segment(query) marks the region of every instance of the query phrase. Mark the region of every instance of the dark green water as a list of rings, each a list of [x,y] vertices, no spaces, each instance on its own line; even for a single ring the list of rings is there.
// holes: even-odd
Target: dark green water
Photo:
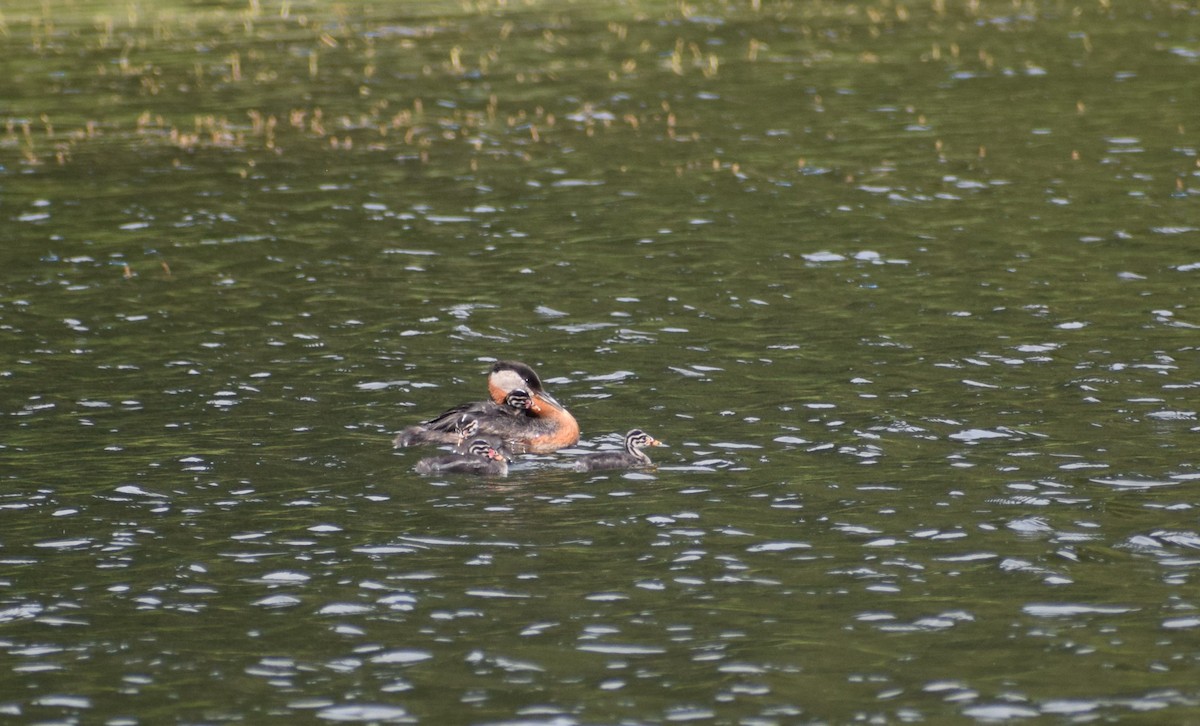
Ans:
[[[771,2],[204,4],[153,7],[52,0],[3,6],[0,162],[0,715],[17,723],[88,723],[757,724],[1007,721],[1182,723],[1200,720],[1197,412],[1200,400],[1200,202],[1195,99],[1200,97],[1200,6],[1195,2]],[[507,479],[422,478],[410,471],[421,452],[390,450],[394,431],[482,393],[488,362],[501,357],[532,363],[585,429],[580,448],[517,462]],[[563,465],[636,425],[667,441],[649,473],[575,474]]]

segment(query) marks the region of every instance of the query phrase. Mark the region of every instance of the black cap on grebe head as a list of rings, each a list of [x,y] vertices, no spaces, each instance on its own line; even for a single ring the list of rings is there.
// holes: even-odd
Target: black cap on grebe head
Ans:
[[[518,361],[497,361],[491,367],[488,380],[489,390],[493,400],[498,403],[503,403],[508,392],[519,388],[528,391],[535,401],[543,402],[557,409],[565,410],[563,406],[550,394],[544,390],[542,383],[536,372],[528,365]]]
[[[533,392],[542,390],[542,383],[534,370],[528,365],[518,361],[497,361],[492,366],[488,377],[506,390],[511,390],[515,388],[523,388]]]

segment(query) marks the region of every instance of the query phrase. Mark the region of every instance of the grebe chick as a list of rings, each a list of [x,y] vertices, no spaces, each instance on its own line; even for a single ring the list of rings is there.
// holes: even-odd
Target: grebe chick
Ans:
[[[456,425],[456,431],[460,437],[459,442],[455,448],[455,452],[461,454],[469,453],[470,446],[478,441],[483,441],[497,451],[506,460],[511,460],[513,454],[508,450],[506,441],[499,436],[491,434],[480,433],[478,420],[468,414],[464,414]]]
[[[471,414],[463,414],[455,424],[455,432],[459,438],[459,442],[460,446],[476,435],[479,428],[478,420],[474,418]]]
[[[417,462],[413,470],[419,474],[464,473],[483,475],[506,476],[508,472],[508,464],[504,456],[486,440],[478,438],[470,442],[465,453],[457,453],[425,458]]]
[[[530,393],[526,389],[518,388],[507,392],[502,405],[513,415],[533,415],[535,416],[541,412],[541,407]]]
[[[624,450],[617,452],[611,451],[589,454],[582,456],[575,462],[574,467],[576,471],[591,471],[609,469],[619,469],[642,468],[653,466],[653,461],[641,450],[648,446],[663,446],[662,442],[654,438],[640,429],[633,429],[626,434],[624,440]]]
[[[531,395],[523,389],[515,389],[506,393],[501,403],[490,401],[480,401],[461,405],[421,424],[408,427],[395,437],[393,443],[396,448],[426,444],[458,444],[474,436],[482,430],[494,429],[507,418],[527,418],[539,409]]]
[[[544,390],[540,379],[530,366],[516,361],[500,361],[493,364],[488,377],[488,388],[491,400],[460,405],[420,424],[407,427],[393,440],[396,447],[445,443],[456,444],[460,439],[454,427],[463,414],[469,414],[479,421],[479,432],[501,436],[513,453],[549,453],[576,443],[579,438],[578,422],[554,397]],[[511,400],[514,393],[518,398]]]

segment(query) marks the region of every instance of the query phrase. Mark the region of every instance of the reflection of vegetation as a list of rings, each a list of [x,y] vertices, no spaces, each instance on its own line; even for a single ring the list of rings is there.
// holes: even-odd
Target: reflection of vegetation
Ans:
[[[664,0],[630,3],[542,0],[441,0],[343,4],[250,0],[239,8],[183,3],[136,4],[82,0],[27,1],[0,14],[0,42],[12,92],[0,132],[0,164],[68,164],[87,146],[115,143],[189,153],[208,148],[281,155],[300,146],[337,152],[385,152],[401,160],[427,161],[434,150],[458,154],[473,168],[491,156],[530,158],[548,143],[558,148],[611,134],[685,143],[716,133],[713,122],[700,123],[706,99],[742,95],[740,116],[771,109],[775,124],[807,114],[805,134],[831,141],[855,131],[827,112],[830,99],[863,77],[862,66],[894,96],[913,86],[935,91],[948,75],[1032,74],[1052,63],[1077,63],[1093,51],[1091,36],[1076,25],[1122,22],[1108,0],[1067,11],[1030,0],[934,0],[918,3],[805,0]],[[908,99],[896,106],[911,118],[905,131],[928,137],[923,147],[943,159],[942,135]],[[709,166],[739,175],[753,159],[718,159],[699,153],[671,161],[679,170]],[[1070,31],[1054,31],[1055,48],[1041,48],[1047,32],[1031,33],[1032,42],[1012,42],[1052,15]],[[1171,13],[1167,0],[1154,0],[1129,13]],[[957,147],[968,156],[983,155],[982,143],[970,142]],[[1088,108],[1083,99],[1066,100],[1081,114]],[[914,68],[930,69],[925,79],[913,75]],[[792,155],[784,167],[807,163]]]
[[[665,49],[650,38],[631,38],[627,21],[583,20],[582,39],[569,17],[533,3],[512,11],[505,2],[403,4],[381,3],[352,18],[345,7],[251,2],[240,10],[51,1],[3,16],[2,39],[22,99],[9,108],[2,146],[30,165],[52,160],[65,165],[79,145],[113,133],[191,150],[203,147],[280,150],[284,143],[317,142],[334,149],[399,147],[422,157],[436,143],[464,140],[477,151],[496,141],[489,129],[507,136],[517,129],[524,143],[538,142],[560,119],[535,97],[503,99],[491,86],[493,80],[519,89],[580,72],[612,83],[659,65],[680,76],[697,69],[703,76],[714,77],[720,63],[715,53],[702,51],[697,42],[675,37]],[[584,101],[575,125],[591,135],[600,126],[622,125],[636,130],[655,122],[673,134],[676,120],[669,109],[625,114],[597,113]],[[614,58],[611,68],[595,70],[570,59],[579,44],[597,40]],[[680,15],[686,8],[664,3],[660,19]],[[423,99],[455,97],[432,112]],[[750,57],[758,56],[761,44],[748,38]]]

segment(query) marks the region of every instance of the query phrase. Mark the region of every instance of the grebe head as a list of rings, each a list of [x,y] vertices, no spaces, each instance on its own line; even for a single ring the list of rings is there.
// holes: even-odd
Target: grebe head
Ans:
[[[507,461],[505,457],[498,451],[487,441],[483,439],[475,439],[470,444],[468,448],[468,454],[499,461]]]
[[[490,369],[488,381],[489,391],[493,400],[497,403],[504,403],[508,393],[516,389],[523,389],[531,395],[535,402],[547,404],[559,409],[565,409],[556,399],[544,390],[541,380],[531,367],[519,361],[497,361]]]
[[[645,432],[639,429],[633,429],[628,432],[625,437],[625,447],[628,452],[635,455],[639,450],[648,446],[660,446],[665,445]]]
[[[542,389],[542,383],[534,370],[526,364],[516,361],[497,361],[492,366],[489,372],[488,384],[494,394],[498,389],[504,393],[519,388],[534,392]]]
[[[523,411],[528,410],[536,413],[540,412],[540,406],[528,392],[522,388],[517,388],[508,392],[505,398],[505,405],[517,411]]]
[[[478,433],[479,427],[479,421],[469,414],[463,414],[455,424],[454,429],[455,433],[459,436],[460,442],[474,436]]]

